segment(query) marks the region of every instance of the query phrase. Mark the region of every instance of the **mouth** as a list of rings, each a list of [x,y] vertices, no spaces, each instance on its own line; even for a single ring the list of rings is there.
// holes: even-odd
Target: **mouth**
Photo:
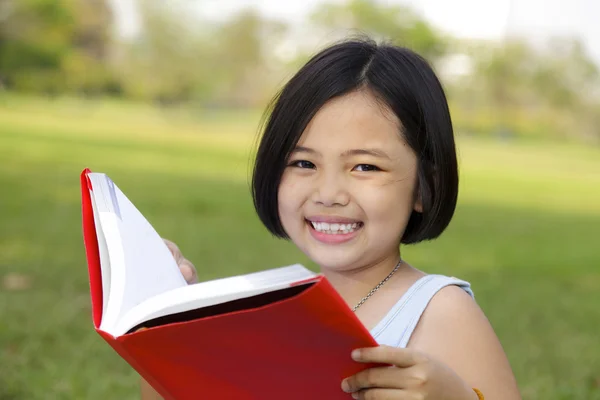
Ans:
[[[353,233],[357,231],[364,226],[363,222],[359,221],[348,223],[335,222],[333,223],[329,222],[311,221],[306,218],[306,222],[311,229],[319,233],[329,235],[348,235]]]

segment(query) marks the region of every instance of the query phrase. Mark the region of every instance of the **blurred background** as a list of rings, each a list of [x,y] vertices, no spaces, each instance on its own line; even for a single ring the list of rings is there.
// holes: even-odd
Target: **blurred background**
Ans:
[[[526,400],[600,399],[600,248],[600,4],[592,0],[411,0],[383,1],[103,0],[0,0],[0,400],[138,398],[138,375],[93,331],[86,264],[81,231],[79,173],[85,168],[108,173],[162,235],[176,242],[198,268],[202,280],[300,262],[315,268],[292,244],[271,238],[255,216],[249,192],[249,173],[261,114],[269,99],[309,56],[334,40],[361,32],[413,48],[432,62],[447,90],[457,137],[461,171],[459,206],[452,224],[439,240],[404,248],[405,258],[427,272],[455,275],[472,282],[476,297],[501,338]]]

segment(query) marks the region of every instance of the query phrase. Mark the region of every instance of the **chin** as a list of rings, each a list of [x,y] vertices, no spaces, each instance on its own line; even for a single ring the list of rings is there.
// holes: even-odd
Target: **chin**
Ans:
[[[305,243],[301,250],[315,263],[323,269],[334,271],[348,271],[359,265],[365,250],[361,251],[357,248],[353,248],[349,246],[340,246],[336,247],[332,246],[315,245],[314,243]]]

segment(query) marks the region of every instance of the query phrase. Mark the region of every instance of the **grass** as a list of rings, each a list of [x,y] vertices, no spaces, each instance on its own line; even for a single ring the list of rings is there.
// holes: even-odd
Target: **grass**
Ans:
[[[93,332],[81,228],[78,174],[86,167],[109,174],[164,236],[178,243],[186,256],[194,261],[202,277],[207,279],[296,262],[315,267],[290,244],[270,238],[255,216],[248,190],[248,158],[258,119],[257,114],[202,116],[113,103],[50,102],[7,97],[0,99],[0,342],[0,399],[137,399],[137,375]],[[600,149],[570,145],[488,141],[462,138],[459,142],[462,174],[460,204],[449,230],[438,240],[404,249],[410,262],[425,270],[458,276],[472,282],[476,297],[498,333],[517,376],[524,398],[533,400],[600,399],[600,343],[597,338],[600,315],[600,252],[597,245],[600,234]]]

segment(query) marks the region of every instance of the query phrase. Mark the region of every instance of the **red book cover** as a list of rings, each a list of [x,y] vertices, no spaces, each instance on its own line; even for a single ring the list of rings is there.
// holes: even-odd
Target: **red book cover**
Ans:
[[[116,337],[99,329],[102,316],[102,284],[99,252],[90,195],[91,184],[87,180],[87,169],[81,173],[83,232],[89,277],[94,328],[105,341],[166,399],[234,399],[238,400],[293,399],[351,399],[350,395],[341,391],[341,380],[373,365],[358,363],[349,358],[354,348],[377,346],[376,342],[328,281],[320,274],[313,282],[270,293],[233,301],[155,320],[146,330],[135,331]]]

